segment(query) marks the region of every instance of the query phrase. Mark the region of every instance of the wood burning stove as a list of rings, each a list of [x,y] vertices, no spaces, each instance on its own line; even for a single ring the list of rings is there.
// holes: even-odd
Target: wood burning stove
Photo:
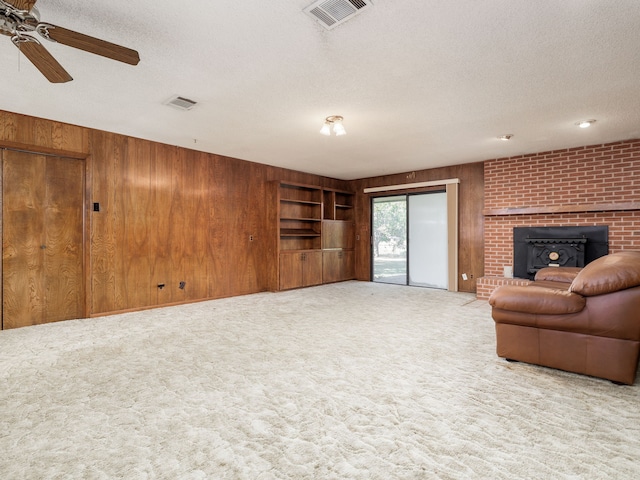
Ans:
[[[527,238],[527,273],[535,275],[536,272],[542,268],[549,267],[582,267],[585,265],[584,256],[587,239],[583,237],[581,238]]]
[[[514,227],[514,262],[513,269],[515,277],[533,279],[538,270],[547,267],[583,267],[591,261],[601,256],[608,254],[608,226],[589,227],[581,226],[569,226],[567,227]]]

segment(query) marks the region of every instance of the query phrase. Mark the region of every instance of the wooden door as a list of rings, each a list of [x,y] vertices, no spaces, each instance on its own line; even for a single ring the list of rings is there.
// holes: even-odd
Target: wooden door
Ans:
[[[355,279],[355,255],[353,250],[343,250],[341,258],[341,281]]]
[[[280,290],[292,289],[302,287],[322,284],[323,258],[321,250],[315,251],[293,252],[281,252],[280,257],[279,282]]]
[[[280,253],[279,284],[280,290],[285,290],[300,287],[302,282],[302,254],[297,252]]]
[[[336,282],[341,280],[341,259],[340,254],[343,252],[340,250],[325,250],[323,253],[323,283],[329,283]]]
[[[323,264],[322,251],[318,250],[319,251],[311,251],[303,253],[302,272],[302,286],[309,286],[322,284],[322,272]]]
[[[2,215],[3,231],[2,290],[3,294],[2,323],[4,329],[84,317],[83,256],[84,162],[80,160],[4,150],[2,154],[3,175],[2,180]]]
[[[355,225],[353,222],[337,221],[330,221],[324,220],[322,223],[322,248],[327,249],[333,249],[337,248],[344,249],[353,249],[355,242]]]
[[[353,279],[354,277],[354,254],[353,250],[325,250],[323,253],[323,282],[326,283],[336,282]]]

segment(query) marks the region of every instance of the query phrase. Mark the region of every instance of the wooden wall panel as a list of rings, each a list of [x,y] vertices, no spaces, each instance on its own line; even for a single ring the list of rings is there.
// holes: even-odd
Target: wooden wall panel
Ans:
[[[232,186],[229,182],[224,181],[225,175],[229,175],[227,163],[224,158],[216,155],[209,166],[209,182],[210,186],[209,201],[209,211],[210,263],[210,268],[208,273],[209,285],[209,298],[232,296],[230,273],[226,271],[226,254],[231,251],[230,246],[231,236],[228,226],[228,208],[226,204],[232,194]]]
[[[186,283],[185,289],[177,291],[184,296],[177,301],[195,300],[208,298],[208,289],[209,255],[210,251],[208,243],[209,238],[208,231],[209,220],[208,215],[208,207],[210,200],[208,194],[209,188],[208,177],[201,172],[208,172],[209,155],[191,151],[192,155],[186,157],[185,190],[189,200],[185,204],[187,212],[192,212],[185,227],[185,234],[189,240],[187,254],[187,260],[183,268],[183,279]],[[187,152],[182,149],[181,154],[186,156]]]
[[[459,290],[465,292],[476,292],[476,279],[484,275],[483,234],[484,224],[483,209],[484,187],[484,172],[482,163],[467,164],[419,171],[408,173],[368,178],[351,182],[351,190],[356,191],[356,243],[355,252],[356,278],[363,280],[370,280],[371,274],[371,198],[374,194],[363,194],[363,188],[395,185],[458,178],[460,179],[459,200],[459,275],[466,272],[469,280],[465,281],[459,276]],[[392,193],[405,193],[408,191],[396,191]],[[422,191],[417,189],[410,192]]]
[[[94,211],[91,207],[89,214],[89,221],[91,226],[90,243],[91,248],[90,261],[90,308],[91,312],[103,312],[113,310],[120,310],[124,308],[121,295],[117,295],[116,288],[116,267],[121,247],[117,237],[118,227],[117,222],[121,217],[116,215],[119,200],[113,179],[119,178],[121,174],[121,166],[126,156],[126,138],[118,135],[96,131],[91,134],[91,150],[94,154],[89,158],[92,169],[92,176],[91,193],[89,197],[89,204],[99,203],[99,212]]]
[[[175,150],[175,155],[170,155],[171,169],[170,178],[166,178],[171,184],[169,201],[167,229],[163,231],[158,231],[158,235],[166,237],[170,256],[169,269],[166,274],[165,288],[157,291],[159,296],[166,295],[167,299],[161,303],[173,303],[185,300],[185,294],[179,287],[180,282],[189,280],[189,284],[194,283],[187,277],[189,260],[193,253],[191,238],[192,234],[190,226],[195,213],[189,208],[189,191],[191,187],[188,182],[192,179],[189,175],[189,160],[183,150]],[[153,248],[149,253],[154,254]]]
[[[94,316],[117,312],[277,289],[277,226],[273,193],[269,183],[278,179],[348,190],[350,182],[214,155],[96,130],[0,111],[0,145],[85,158],[87,163],[86,244],[87,258],[86,279],[89,315]],[[93,211],[93,203],[99,203],[100,211]],[[180,281],[185,281],[185,289],[179,289]],[[159,283],[165,283],[163,290],[158,288]]]
[[[229,178],[234,186],[231,204],[226,204],[233,209],[228,212],[228,227],[231,234],[230,242],[231,254],[234,264],[229,264],[227,270],[234,273],[231,277],[233,291],[243,294],[263,290],[260,263],[261,224],[260,217],[265,213],[264,196],[264,181],[261,174],[263,169],[246,162],[239,162],[230,166]]]
[[[49,153],[55,153],[65,156],[65,154],[74,152],[86,156],[89,151],[89,129],[62,123],[8,112],[0,111],[0,147],[3,146],[30,149],[36,152]]]
[[[157,233],[153,220],[153,203],[154,198],[151,181],[151,165],[155,158],[154,146],[145,141],[130,138],[127,161],[125,168],[125,179],[123,197],[125,201],[125,226],[123,234],[123,243],[129,247],[124,250],[124,261],[123,265],[127,287],[126,291],[127,295],[126,309],[152,306],[158,304],[157,286],[151,282],[152,244],[151,240]]]
[[[174,207],[173,203],[174,199],[173,194],[176,187],[174,178],[175,168],[174,163],[177,157],[177,152],[175,148],[162,145],[156,145],[155,153],[150,166],[151,185],[153,197],[149,218],[154,220],[148,250],[150,256],[149,289],[154,292],[156,304],[168,304],[174,302],[174,280],[172,276],[172,215]],[[157,286],[163,284],[165,286],[161,289]]]

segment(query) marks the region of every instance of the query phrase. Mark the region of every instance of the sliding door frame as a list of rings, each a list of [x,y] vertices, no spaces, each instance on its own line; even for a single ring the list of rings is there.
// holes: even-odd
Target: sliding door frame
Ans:
[[[441,191],[443,186],[446,194],[447,204],[447,223],[448,267],[448,290],[457,292],[459,288],[458,272],[459,266],[459,188],[460,180],[456,178],[442,180],[389,186],[365,188],[363,194],[380,193],[370,197],[371,205],[371,216],[370,220],[371,236],[371,242],[373,246],[373,199],[381,197],[431,193]],[[373,281],[374,263],[372,258],[371,265],[370,277]],[[407,241],[407,255],[410,247]],[[370,253],[373,257],[373,248]],[[407,279],[409,272],[407,270]]]

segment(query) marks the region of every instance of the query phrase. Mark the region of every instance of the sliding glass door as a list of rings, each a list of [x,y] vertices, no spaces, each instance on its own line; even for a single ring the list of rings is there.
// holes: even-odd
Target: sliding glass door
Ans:
[[[408,261],[409,285],[446,289],[448,288],[448,243],[447,220],[447,200],[445,192],[435,192],[433,193],[408,196],[409,252]]]
[[[372,252],[373,280],[378,282],[448,289],[448,243],[447,196],[445,192],[433,192],[424,194],[394,196],[374,198],[372,204],[372,223],[373,239]]]

